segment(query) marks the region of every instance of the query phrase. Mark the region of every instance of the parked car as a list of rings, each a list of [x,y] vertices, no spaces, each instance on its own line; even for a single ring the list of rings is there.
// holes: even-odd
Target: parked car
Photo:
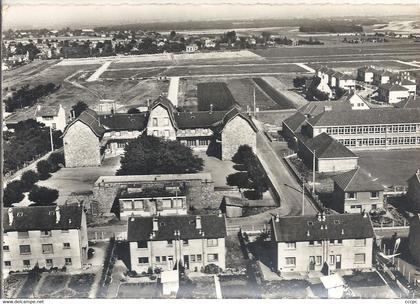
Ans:
[[[95,254],[95,249],[91,248],[89,248],[88,251],[88,259],[92,258]]]

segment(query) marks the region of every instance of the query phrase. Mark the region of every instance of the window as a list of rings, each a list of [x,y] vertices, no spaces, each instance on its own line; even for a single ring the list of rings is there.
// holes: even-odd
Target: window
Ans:
[[[208,239],[207,242],[207,246],[210,247],[214,247],[218,246],[218,239]]]
[[[46,266],[48,267],[52,267],[53,265],[53,260],[51,259],[46,259]]]
[[[45,230],[47,231],[41,231],[41,237],[50,237],[51,235],[51,231],[49,230]]]
[[[139,257],[138,259],[138,263],[141,264],[148,264],[149,262],[149,258],[147,257]]]
[[[370,193],[370,198],[379,198],[379,192],[378,191],[374,191]]]
[[[61,233],[69,233],[69,230],[61,230]]]
[[[182,240],[183,245],[188,246],[189,245],[189,241],[187,240]]]
[[[347,199],[357,199],[357,193],[355,192],[348,192],[347,195]]]
[[[162,262],[166,262],[167,260],[166,256],[162,256],[161,258]]]
[[[362,207],[362,205],[350,205],[350,208],[353,209],[361,209]]]
[[[158,126],[158,118],[153,118],[152,122],[152,126],[156,126],[154,127]]]
[[[164,132],[164,136],[165,138],[169,138],[170,136],[170,131],[169,130],[165,130]]]
[[[218,260],[218,254],[208,254],[207,257],[208,262],[217,262]]]
[[[11,265],[11,261],[4,261],[5,268],[6,267],[10,267]]]
[[[296,264],[296,258],[294,257],[287,257],[285,258],[286,262],[286,266],[295,266]]]
[[[137,244],[137,248],[145,248],[149,247],[147,245],[147,241],[138,241]]]
[[[366,246],[366,239],[355,239],[355,246],[361,247]]]
[[[30,267],[31,263],[30,265],[30,260],[23,260],[23,266],[26,267]]]
[[[334,245],[335,241],[334,239],[330,239],[329,243],[332,245]]]
[[[18,232],[18,238],[29,238],[29,235],[28,231],[22,231]]]
[[[158,131],[156,130],[153,131],[153,136],[158,137],[159,135]]]
[[[171,240],[167,240],[167,246],[172,247],[173,245],[173,241]]]
[[[365,263],[365,254],[363,253],[357,253],[359,254],[355,254],[354,257],[354,263],[357,264],[361,264]]]
[[[294,242],[287,242],[286,244],[286,248],[289,249],[296,249],[296,243]]]
[[[319,265],[317,266],[321,265],[322,261],[322,256],[316,256],[316,265]]]
[[[190,262],[196,262],[196,255],[190,255]]]
[[[322,242],[320,241],[315,241],[315,246],[321,246],[322,244]]]
[[[338,239],[340,240],[337,240],[337,244],[342,245],[343,240],[342,239]]]
[[[10,249],[8,245],[4,245],[3,247],[3,251],[9,251],[9,249]]]
[[[31,252],[30,245],[21,245],[19,246],[20,250],[20,254],[23,255],[31,254]]]
[[[314,246],[314,241],[309,241],[309,246]]]
[[[65,258],[65,265],[67,266],[72,265],[72,259],[70,258]]]
[[[197,254],[196,258],[197,256],[197,262],[202,262],[202,255],[201,254]]]
[[[160,263],[161,261],[161,257],[160,256],[156,256],[155,259],[156,263]]]
[[[124,148],[125,148],[126,143],[124,142],[117,142],[117,148],[123,149]]]
[[[70,243],[63,243],[63,249],[70,249],[71,248]]]
[[[169,126],[169,119],[170,118],[166,117],[164,119],[164,126]]]
[[[53,245],[51,244],[42,244],[42,253],[45,254],[49,254],[53,253]]]
[[[330,255],[329,258],[329,262],[330,264],[334,264],[335,262],[335,255]]]

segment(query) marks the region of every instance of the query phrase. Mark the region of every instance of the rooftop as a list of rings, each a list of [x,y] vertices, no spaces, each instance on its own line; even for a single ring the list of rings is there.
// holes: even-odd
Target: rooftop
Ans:
[[[333,179],[338,186],[344,191],[349,192],[377,191],[383,191],[384,187],[380,183],[376,181],[377,179],[371,176],[366,172],[359,167],[355,169],[333,177]]]
[[[411,96],[408,98],[403,100],[396,104],[395,105],[396,107],[401,108],[420,108],[420,98],[418,97]]]
[[[153,232],[153,221],[157,220],[157,230],[152,240],[156,241],[167,240],[175,240],[174,231],[179,230],[180,239],[224,238],[226,235],[226,223],[224,215],[201,215],[198,220],[197,216],[191,215],[178,215],[176,216],[146,217],[130,217],[128,220],[128,230],[127,239],[129,242],[144,241],[149,241]],[[201,230],[197,226],[197,220],[201,221]]]
[[[284,124],[289,127],[290,130],[294,132],[298,130],[306,120],[306,116],[300,112],[296,112],[296,113],[291,116],[290,116],[283,121]]]
[[[52,106],[42,105],[38,105],[35,115],[36,117],[57,116],[61,107],[60,105]]]
[[[390,84],[392,83],[387,83],[380,85],[379,88],[382,89],[389,91],[408,91],[408,89],[396,83]]]
[[[154,188],[150,188],[138,189],[135,191],[125,189],[119,194],[119,198],[121,199],[128,198],[147,198],[162,197],[166,197],[185,196],[186,192],[185,193],[185,188],[181,189],[177,188],[178,189],[170,189],[162,187],[159,188],[155,187]]]
[[[272,220],[275,242],[319,241],[325,239],[353,239],[372,238],[374,235],[373,229],[369,217],[359,214],[329,214],[324,216],[324,221],[321,216],[314,215],[278,217],[277,219],[273,218]]]
[[[59,230],[78,229],[81,227],[81,223],[83,208],[75,204],[70,205],[52,206],[38,206],[22,207],[4,208],[3,213],[3,226],[4,232],[15,231]],[[13,215],[12,224],[10,224],[10,211]],[[57,219],[57,210],[59,212],[59,216]]]
[[[325,133],[321,133],[315,137],[307,140],[304,144],[313,152],[315,150],[316,158],[341,158],[345,157],[354,158],[358,158],[355,154],[342,144],[340,143],[329,135]]]
[[[420,123],[420,109],[383,108],[374,108],[367,110],[362,110],[326,111],[314,117],[308,118],[308,123],[313,126],[334,126],[359,125],[386,124],[409,123]]]
[[[140,131],[145,129],[147,125],[148,117],[148,112],[144,112],[142,113],[133,114],[115,113],[116,114],[99,115],[98,118],[100,122],[106,129],[111,130],[138,130]]]

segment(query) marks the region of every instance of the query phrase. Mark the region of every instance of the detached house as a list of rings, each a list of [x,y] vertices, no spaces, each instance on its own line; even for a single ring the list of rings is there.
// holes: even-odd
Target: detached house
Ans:
[[[372,268],[372,257],[374,232],[369,217],[358,214],[344,214],[332,215],[318,214],[318,215],[275,217],[271,219],[271,238],[275,255],[274,261],[276,269],[281,273],[300,272],[311,272],[315,271],[319,272],[326,269],[333,271],[343,269],[347,270],[354,269],[368,269]]]
[[[372,67],[368,66],[364,66],[366,67],[362,67],[357,70],[357,79],[366,83],[373,83],[374,79],[374,75],[378,73],[378,71]]]
[[[152,217],[130,217],[128,220],[128,234],[127,239],[129,243],[130,253],[131,269],[139,273],[158,268],[164,271],[176,269],[181,266],[192,271],[199,271],[205,266],[209,264],[215,264],[224,269],[225,267],[225,248],[226,226],[224,215],[220,214],[218,215],[205,215],[197,216],[187,215]]]
[[[401,86],[407,89],[410,96],[414,96],[416,95],[416,91],[417,89],[415,81],[414,81],[407,79],[402,79],[400,83]]]
[[[5,271],[21,271],[30,270],[37,266],[41,268],[63,267],[64,265],[68,269],[80,269],[87,261],[88,241],[86,223],[86,216],[82,206],[75,205],[51,206],[17,207],[3,210],[3,227],[4,231],[3,246],[3,261]]]
[[[375,85],[380,85],[384,84],[389,83],[391,82],[391,78],[395,75],[394,74],[390,72],[385,70],[386,71],[375,71],[374,75],[373,82]]]
[[[385,83],[387,84],[380,85],[378,89],[378,95],[379,99],[385,102],[392,104],[398,103],[405,99],[409,97],[409,89],[405,88],[406,87],[399,85],[401,84],[397,84]]]
[[[66,124],[66,114],[64,108],[60,105],[56,106],[52,106],[38,105],[35,113],[36,121],[43,124],[48,127],[59,130],[64,131]]]
[[[383,195],[384,187],[372,177],[361,169],[359,166],[355,169],[333,177],[334,183],[334,189],[333,193],[334,201],[334,209],[341,213],[347,212],[350,213],[356,213],[367,212],[379,208],[384,208]]]

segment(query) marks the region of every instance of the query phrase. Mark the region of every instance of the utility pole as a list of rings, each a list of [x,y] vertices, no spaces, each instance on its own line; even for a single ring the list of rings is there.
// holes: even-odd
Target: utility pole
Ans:
[[[312,183],[313,181],[312,188],[312,193],[315,194],[315,179],[316,163],[316,151],[314,148],[313,153],[313,179]]]
[[[50,139],[51,147],[51,151],[54,151],[54,146],[53,142],[52,129],[50,125],[49,129],[50,133]]]
[[[305,203],[305,195],[304,186],[305,180],[303,176],[302,178],[302,216],[304,215]]]
[[[253,100],[254,114],[254,118],[256,115],[256,93],[255,88],[254,86],[253,93]]]

